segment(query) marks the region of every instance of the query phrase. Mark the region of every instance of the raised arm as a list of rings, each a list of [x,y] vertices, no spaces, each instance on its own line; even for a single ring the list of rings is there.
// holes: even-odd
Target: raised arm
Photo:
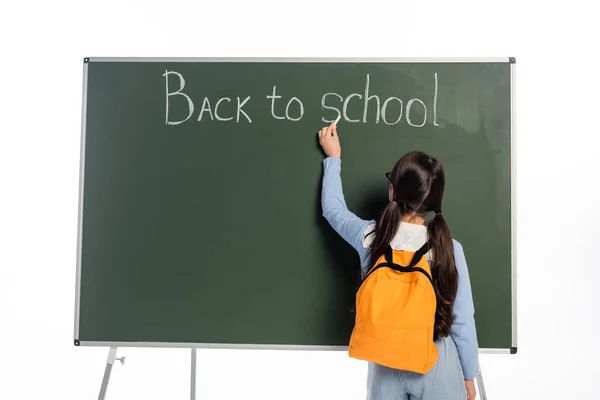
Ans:
[[[451,329],[451,335],[456,345],[465,380],[472,380],[476,378],[479,372],[478,353],[478,343],[475,324],[473,299],[472,298],[471,287],[467,264],[462,246],[459,242],[454,241],[454,246],[456,265],[459,277],[458,289],[454,305],[454,323]]]
[[[341,159],[336,157],[328,157],[323,161],[324,171],[321,200],[323,215],[332,227],[338,234],[358,251],[362,258],[367,251],[363,246],[363,240],[366,229],[374,222],[363,220],[357,216],[348,209],[343,194],[341,176]]]
[[[363,238],[367,227],[373,223],[373,221],[364,221],[348,210],[343,193],[341,177],[341,147],[336,127],[332,122],[332,124],[320,130],[319,135],[320,143],[327,157],[323,162],[324,172],[322,186],[321,200],[323,215],[332,227],[338,234],[358,251],[362,262],[367,250],[363,246]]]

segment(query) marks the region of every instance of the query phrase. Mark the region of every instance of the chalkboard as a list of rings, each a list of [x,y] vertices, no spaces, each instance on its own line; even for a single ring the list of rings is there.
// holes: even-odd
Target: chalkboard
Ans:
[[[417,149],[433,154],[444,163],[448,179],[443,209],[453,235],[464,246],[472,283],[479,343],[482,351],[516,351],[514,235],[513,97],[513,59],[468,60],[272,59],[84,59],[82,140],[75,329],[75,344],[128,346],[346,349],[353,324],[353,304],[360,263],[355,252],[333,231],[321,215],[320,194],[323,155],[317,144],[317,130],[340,115],[339,130],[342,142],[342,174],[345,196],[350,209],[363,218],[376,218],[387,200],[387,182],[384,175],[405,152]]]

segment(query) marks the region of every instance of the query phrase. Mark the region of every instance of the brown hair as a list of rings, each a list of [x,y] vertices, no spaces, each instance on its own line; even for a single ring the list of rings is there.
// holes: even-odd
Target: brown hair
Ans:
[[[384,208],[374,230],[375,237],[370,249],[370,270],[384,253],[398,229],[402,217],[406,215],[416,215],[424,218],[431,213],[435,213],[435,217],[426,223],[432,260],[431,270],[437,301],[435,320],[435,337],[444,337],[450,335],[450,329],[454,321],[453,312],[453,306],[458,286],[458,274],[455,263],[454,254],[454,248],[450,231],[446,222],[441,213],[445,182],[445,174],[442,164],[436,159],[422,152],[415,151],[404,155],[396,164],[391,173],[386,174],[391,184],[393,192],[393,200]]]

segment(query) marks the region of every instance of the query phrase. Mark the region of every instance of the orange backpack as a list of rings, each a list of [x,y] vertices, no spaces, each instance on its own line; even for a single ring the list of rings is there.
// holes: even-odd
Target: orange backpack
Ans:
[[[392,368],[420,373],[427,373],[437,361],[438,352],[434,342],[434,327],[436,307],[436,298],[429,264],[425,255],[428,250],[427,242],[422,248],[415,252],[392,250],[390,246],[364,278],[356,293],[356,319],[349,346],[349,357],[372,362]]]

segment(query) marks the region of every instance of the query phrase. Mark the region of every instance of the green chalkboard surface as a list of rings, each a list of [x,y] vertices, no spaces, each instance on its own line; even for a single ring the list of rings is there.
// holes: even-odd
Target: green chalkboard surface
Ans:
[[[443,209],[455,239],[462,243],[470,270],[480,348],[506,351],[515,347],[514,282],[512,183],[512,60],[302,60],[86,59],[84,65],[83,129],[75,336],[75,345],[163,346],[262,347],[345,348],[353,325],[353,296],[358,280],[358,255],[329,226],[321,215],[320,194],[323,155],[318,146],[316,133],[320,127],[342,115],[338,125],[343,147],[342,177],[349,208],[362,218],[376,218],[387,200],[387,182],[384,175],[405,152],[417,149],[434,154],[445,164],[448,184]]]

